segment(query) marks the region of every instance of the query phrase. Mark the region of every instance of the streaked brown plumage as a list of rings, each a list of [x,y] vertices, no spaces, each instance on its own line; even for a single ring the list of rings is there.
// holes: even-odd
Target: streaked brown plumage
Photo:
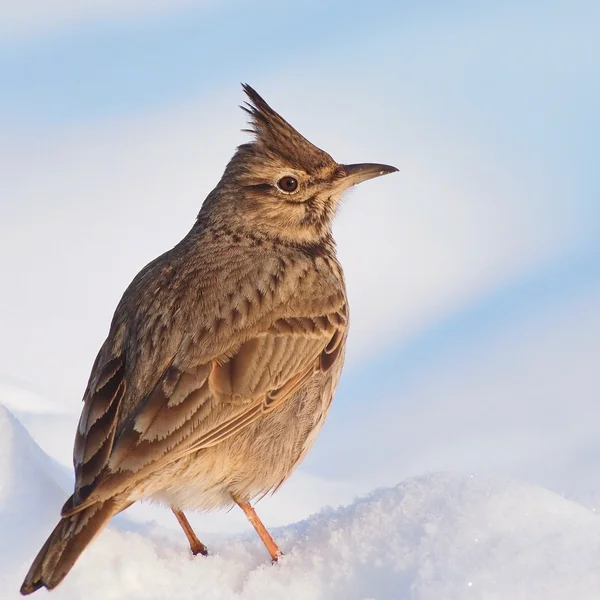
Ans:
[[[240,504],[276,559],[278,549],[267,541],[248,502],[278,488],[310,449],[326,417],[341,372],[348,329],[348,309],[342,269],[337,259],[330,227],[342,192],[353,184],[397,170],[381,164],[341,165],[301,136],[251,88],[244,85],[255,140],[238,148],[217,187],[209,194],[192,229],[179,244],[147,265],[131,283],[117,307],[109,332],[92,368],[74,446],[75,490],[62,509],[62,517],[28,572],[20,592],[28,594],[43,586],[52,589],[63,579],[86,546],[111,517],[138,500],[150,497],[172,507],[195,552],[206,552],[183,516],[183,509],[212,509]]]

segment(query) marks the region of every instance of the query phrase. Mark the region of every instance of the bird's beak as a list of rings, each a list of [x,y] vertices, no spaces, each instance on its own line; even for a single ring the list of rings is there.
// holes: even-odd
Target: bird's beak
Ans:
[[[342,180],[344,189],[345,189],[373,178],[399,171],[397,168],[389,165],[369,163],[361,163],[357,164],[341,165],[346,173]]]

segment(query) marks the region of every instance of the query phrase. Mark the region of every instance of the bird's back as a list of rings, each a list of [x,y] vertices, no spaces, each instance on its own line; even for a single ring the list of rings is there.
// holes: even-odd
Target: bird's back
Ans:
[[[199,227],[194,229],[176,246],[154,260],[138,273],[125,292],[115,312],[108,337],[98,356],[99,362],[106,362],[116,355],[127,354],[131,397],[148,392],[161,368],[183,344],[187,345],[186,356],[191,364],[200,358],[208,360],[225,353],[279,319],[290,317],[317,317],[341,308],[347,313],[346,287],[341,266],[337,259],[333,242],[329,239],[317,246],[308,248],[291,245],[243,230]],[[95,368],[89,380],[94,380]]]

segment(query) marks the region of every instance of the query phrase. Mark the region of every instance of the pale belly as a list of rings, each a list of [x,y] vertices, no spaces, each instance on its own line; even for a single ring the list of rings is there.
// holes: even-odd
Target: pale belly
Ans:
[[[237,434],[215,446],[204,449],[169,466],[160,473],[161,489],[149,495],[152,501],[181,509],[196,510],[209,510],[228,507],[233,504],[232,495],[241,501],[249,501],[276,489],[290,475],[312,446],[327,416],[337,379],[334,373],[325,373],[316,377],[280,407],[256,421]]]

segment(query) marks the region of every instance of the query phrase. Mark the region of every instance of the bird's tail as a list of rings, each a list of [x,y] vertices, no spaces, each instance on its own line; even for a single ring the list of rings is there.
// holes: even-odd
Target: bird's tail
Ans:
[[[61,519],[39,552],[28,572],[22,585],[20,591],[22,595],[29,595],[43,586],[50,590],[57,586],[68,573],[82,552],[113,516],[128,506],[131,502],[124,502],[117,498],[112,498],[108,500],[91,505],[72,515]]]

